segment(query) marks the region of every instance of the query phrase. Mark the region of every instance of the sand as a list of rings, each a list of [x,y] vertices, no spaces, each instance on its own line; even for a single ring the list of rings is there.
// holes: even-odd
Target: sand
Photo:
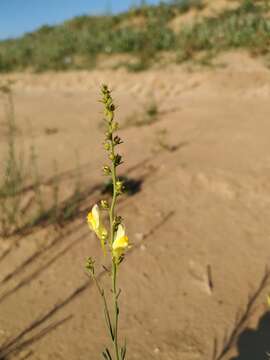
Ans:
[[[121,147],[125,162],[120,171],[136,183],[135,194],[123,197],[117,209],[125,220],[127,230],[133,246],[121,267],[121,335],[127,339],[129,360],[141,359],[188,360],[210,360],[214,359],[255,360],[267,359],[265,352],[270,350],[270,321],[266,300],[268,276],[265,272],[270,260],[270,101],[270,72],[261,61],[240,52],[227,54],[216,60],[220,66],[212,68],[170,66],[135,74],[128,73],[123,70],[35,74],[16,74],[0,77],[15,79],[14,92],[18,137],[27,151],[34,141],[38,157],[39,169],[44,183],[53,176],[53,161],[57,161],[59,174],[62,174],[61,189],[62,194],[68,193],[72,177],[76,176],[76,153],[79,158],[81,186],[88,191],[78,217],[60,228],[51,226],[34,229],[31,233],[1,240],[0,283],[0,353],[3,359],[66,360],[97,360],[107,340],[101,311],[102,305],[96,290],[84,271],[85,258],[89,255],[106,264],[96,239],[90,232],[85,221],[86,212],[101,196],[98,187],[104,180],[100,170],[106,160],[101,144],[103,137],[100,126],[102,109],[98,101],[100,84],[105,81],[112,87],[115,100],[119,107],[117,114],[120,123],[127,125],[127,118],[139,116],[149,104],[155,102],[160,110],[157,119],[150,125],[137,126],[130,123],[119,132],[125,142]],[[1,161],[4,157],[6,146],[6,128],[1,99],[0,121]],[[103,281],[102,268],[97,268]]]

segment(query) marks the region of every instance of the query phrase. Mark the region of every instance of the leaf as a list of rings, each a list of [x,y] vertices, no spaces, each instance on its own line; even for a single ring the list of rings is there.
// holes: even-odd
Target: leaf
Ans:
[[[125,360],[126,354],[126,341],[125,344],[121,349],[121,360]]]
[[[107,308],[104,308],[104,312],[106,324],[111,336],[111,337],[114,342],[114,337],[115,337],[113,328],[112,327],[109,313]]]
[[[104,352],[102,352],[103,357],[105,360],[109,360],[109,358],[108,358],[106,353]]]
[[[107,359],[112,360],[112,358],[108,348],[105,349],[106,353]]]

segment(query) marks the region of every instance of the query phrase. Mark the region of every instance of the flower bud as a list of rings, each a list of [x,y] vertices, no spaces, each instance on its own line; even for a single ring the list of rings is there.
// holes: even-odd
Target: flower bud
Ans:
[[[123,142],[119,136],[115,136],[113,140],[114,144],[114,145],[118,145],[122,143],[123,143]]]
[[[109,208],[109,204],[107,200],[101,200],[101,207],[105,210]]]
[[[123,190],[123,182],[119,180],[117,181],[116,182],[116,190],[117,194],[121,194]]]
[[[122,162],[122,156],[118,154],[116,154],[114,158],[114,162],[115,166],[117,166],[121,164]]]
[[[108,110],[112,112],[115,111],[115,105],[112,103],[111,102],[108,106]]]
[[[107,85],[102,85],[101,91],[103,96],[103,101],[105,104],[107,100],[110,95],[110,90],[109,90]]]
[[[116,216],[114,220],[114,226],[117,230],[118,225],[122,223],[122,219],[123,220],[121,216]]]
[[[86,262],[86,263],[85,267],[87,271],[89,271],[93,276],[95,272],[95,270],[94,266],[95,262],[91,257],[89,257]]]
[[[111,174],[111,170],[109,166],[105,165],[103,168],[103,171],[104,175],[108,176],[109,175]]]
[[[108,151],[110,150],[110,143],[109,142],[105,142],[104,147],[105,150]]]
[[[114,161],[115,157],[112,153],[109,155],[109,159],[112,161]]]
[[[117,131],[119,127],[119,123],[115,122],[113,122],[111,127],[112,131],[113,132]]]
[[[112,140],[112,132],[108,131],[105,133],[106,140]]]

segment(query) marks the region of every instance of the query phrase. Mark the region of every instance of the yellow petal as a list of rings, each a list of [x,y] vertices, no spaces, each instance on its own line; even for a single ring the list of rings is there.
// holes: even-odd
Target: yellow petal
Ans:
[[[115,239],[112,246],[113,254],[116,257],[120,257],[128,247],[129,245],[129,240],[127,236],[125,234],[125,230],[123,226],[123,225],[119,224],[118,229],[115,236]]]
[[[97,204],[95,204],[92,209],[92,215],[96,225],[96,228],[98,228],[100,224],[100,219],[99,208]]]
[[[101,242],[101,246],[105,256],[105,244],[108,234],[108,233],[106,229],[102,223],[100,217],[99,208],[97,204],[95,204],[92,209],[90,213],[88,214],[87,219],[90,229],[94,231]]]
[[[117,229],[117,233],[116,231],[114,242],[118,242],[117,241],[125,236],[125,229],[123,225],[121,224],[119,224]]]
[[[100,224],[99,213],[99,209],[97,204],[95,204],[92,209],[89,213],[87,217],[87,220],[90,227],[93,231],[97,232],[98,229]]]
[[[89,212],[88,216],[87,217],[87,221],[90,228],[90,229],[94,231],[96,227],[95,222],[93,217],[92,212]]]
[[[120,238],[116,241],[114,241],[113,246],[113,250],[115,250],[120,249],[120,248],[124,250],[125,249],[129,246],[128,245],[129,241],[127,236],[122,236],[124,237]]]

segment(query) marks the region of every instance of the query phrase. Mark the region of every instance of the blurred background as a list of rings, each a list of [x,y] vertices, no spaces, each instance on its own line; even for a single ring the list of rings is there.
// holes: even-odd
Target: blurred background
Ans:
[[[152,1],[92,1],[64,2],[59,1],[31,2],[23,3],[19,1],[1,2],[1,21],[0,36],[2,40],[0,48],[0,72],[27,70],[35,71],[77,69],[90,69],[107,62],[110,68],[124,67],[134,71],[139,71],[147,68],[153,63],[175,62],[180,63],[192,58],[207,65],[213,56],[223,50],[233,48],[246,48],[254,54],[267,54],[269,23],[267,17],[268,1],[236,1],[232,0],[215,2],[198,0],[176,0],[164,2]]]

